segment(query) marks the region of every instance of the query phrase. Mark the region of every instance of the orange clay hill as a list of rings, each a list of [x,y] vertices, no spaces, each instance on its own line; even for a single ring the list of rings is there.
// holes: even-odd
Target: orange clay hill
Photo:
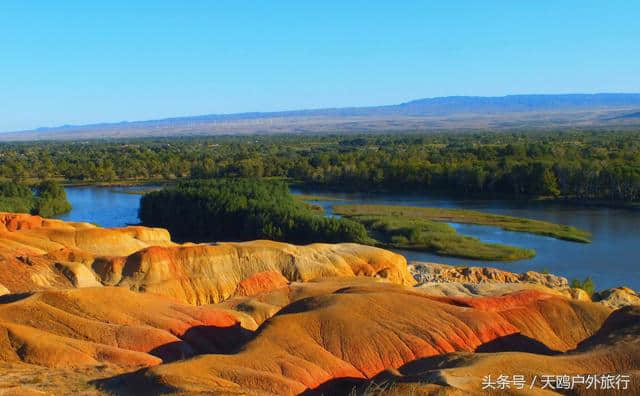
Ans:
[[[471,284],[464,276],[459,283],[426,281],[417,285],[404,257],[385,250],[354,244],[316,244],[301,246],[269,241],[209,244],[175,244],[166,230],[141,227],[105,229],[85,223],[71,223],[21,214],[1,213],[0,222],[0,394],[255,394],[259,395],[330,394],[481,394],[485,377],[524,375],[528,380],[541,375],[619,375],[629,379],[627,392],[640,393],[640,306],[627,305],[615,310],[570,289],[556,279],[550,283],[520,282],[515,274],[489,272],[493,281]],[[518,394],[555,394],[539,382],[530,390],[507,389],[495,392]],[[573,394],[589,393],[586,388],[577,387]]]

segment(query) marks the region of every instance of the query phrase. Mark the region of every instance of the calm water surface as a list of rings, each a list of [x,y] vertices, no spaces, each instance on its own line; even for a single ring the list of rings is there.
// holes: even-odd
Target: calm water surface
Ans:
[[[338,201],[315,201],[314,203],[323,206],[326,214],[331,215],[331,205],[340,203],[403,205],[427,207],[462,208],[507,215],[537,219],[579,227],[592,233],[594,243],[588,244],[574,243],[541,236],[505,231],[492,227],[457,224],[452,224],[460,233],[478,237],[484,241],[502,243],[535,249],[538,255],[533,259],[514,262],[491,262],[445,257],[423,252],[399,251],[410,260],[430,261],[448,264],[458,264],[496,267],[517,272],[546,270],[570,278],[592,276],[598,289],[625,285],[640,290],[640,210],[615,209],[540,202],[500,201],[485,201],[430,197],[423,195],[397,194],[352,194],[318,191],[305,191],[303,193],[350,199],[350,202]],[[68,187],[66,191],[73,208],[71,212],[59,217],[63,220],[92,222],[104,227],[119,227],[140,222],[137,216],[140,195],[126,194],[127,190],[140,189],[140,187]],[[292,190],[296,194],[302,191]]]
[[[139,223],[138,212],[140,199],[141,195],[126,193],[127,190],[140,190],[140,187],[67,187],[65,189],[68,199],[72,206],[72,210],[68,213],[57,217],[57,218],[68,221],[77,221],[90,222],[103,227],[122,227],[127,225]]]

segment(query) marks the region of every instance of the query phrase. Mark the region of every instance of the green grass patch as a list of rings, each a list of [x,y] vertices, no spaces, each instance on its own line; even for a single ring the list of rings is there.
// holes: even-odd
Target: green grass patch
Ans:
[[[348,217],[369,216],[390,216],[394,218],[422,219],[438,222],[445,222],[471,224],[498,227],[508,231],[522,232],[546,236],[574,242],[591,243],[591,233],[572,226],[558,224],[537,220],[485,213],[476,211],[459,209],[428,208],[386,205],[335,205],[332,210],[337,214]]]
[[[300,200],[305,201],[350,201],[349,199],[343,198],[339,198],[327,196],[318,195],[296,194],[294,194],[294,197]]]
[[[303,199],[301,195],[297,195],[291,194],[294,200],[304,207],[308,210],[316,214],[320,215],[324,215],[324,209],[322,206],[308,202],[306,202],[310,200],[304,199]]]
[[[162,187],[158,187],[154,188],[146,188],[127,190],[111,190],[118,193],[119,193],[135,195],[143,195],[150,192],[159,191],[163,189]]]
[[[388,215],[376,216],[346,216],[363,224],[373,240],[377,241],[377,245],[381,247],[434,252],[439,255],[474,259],[478,260],[511,261],[530,258],[535,256],[535,250],[522,248],[500,244],[486,243],[477,238],[458,234],[454,228],[445,223],[433,221],[422,218],[401,217]]]
[[[308,210],[314,213],[319,215],[323,215],[324,213],[324,209],[322,206],[303,201],[300,200],[300,204]]]

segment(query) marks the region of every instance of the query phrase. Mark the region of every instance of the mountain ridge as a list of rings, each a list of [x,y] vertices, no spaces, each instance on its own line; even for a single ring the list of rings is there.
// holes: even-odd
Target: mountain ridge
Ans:
[[[66,125],[0,133],[0,140],[8,140],[12,137],[18,140],[33,140],[45,138],[70,138],[154,136],[259,133],[293,133],[359,130],[363,132],[393,130],[422,130],[470,128],[502,129],[506,128],[531,127],[593,126],[616,124],[637,124],[637,117],[626,115],[640,111],[640,93],[607,93],[575,94],[525,94],[498,96],[450,96],[415,99],[397,104],[359,107],[336,107],[265,112],[249,112],[222,114],[208,114],[133,121],[108,122],[79,125]]]

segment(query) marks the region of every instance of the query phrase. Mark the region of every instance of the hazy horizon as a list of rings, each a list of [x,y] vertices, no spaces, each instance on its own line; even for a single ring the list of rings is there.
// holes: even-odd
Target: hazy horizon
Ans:
[[[465,95],[450,95],[438,97],[426,97],[414,98],[398,103],[385,103],[370,105],[360,105],[345,107],[332,106],[312,108],[290,108],[278,110],[254,110],[242,111],[231,113],[217,113],[187,114],[174,115],[149,119],[108,120],[100,120],[79,124],[42,125],[34,128],[21,130],[5,131],[0,130],[0,133],[5,133],[40,130],[41,129],[53,129],[69,127],[79,127],[95,125],[126,123],[134,123],[152,121],[157,121],[195,117],[202,116],[229,116],[247,114],[262,113],[267,115],[273,113],[303,111],[308,111],[349,108],[360,108],[390,106],[413,102],[413,101],[448,98],[503,98],[515,96],[558,96],[581,95],[640,95],[640,92],[595,92],[591,93],[579,92],[573,93],[543,93],[521,94],[510,94],[491,96]]]

